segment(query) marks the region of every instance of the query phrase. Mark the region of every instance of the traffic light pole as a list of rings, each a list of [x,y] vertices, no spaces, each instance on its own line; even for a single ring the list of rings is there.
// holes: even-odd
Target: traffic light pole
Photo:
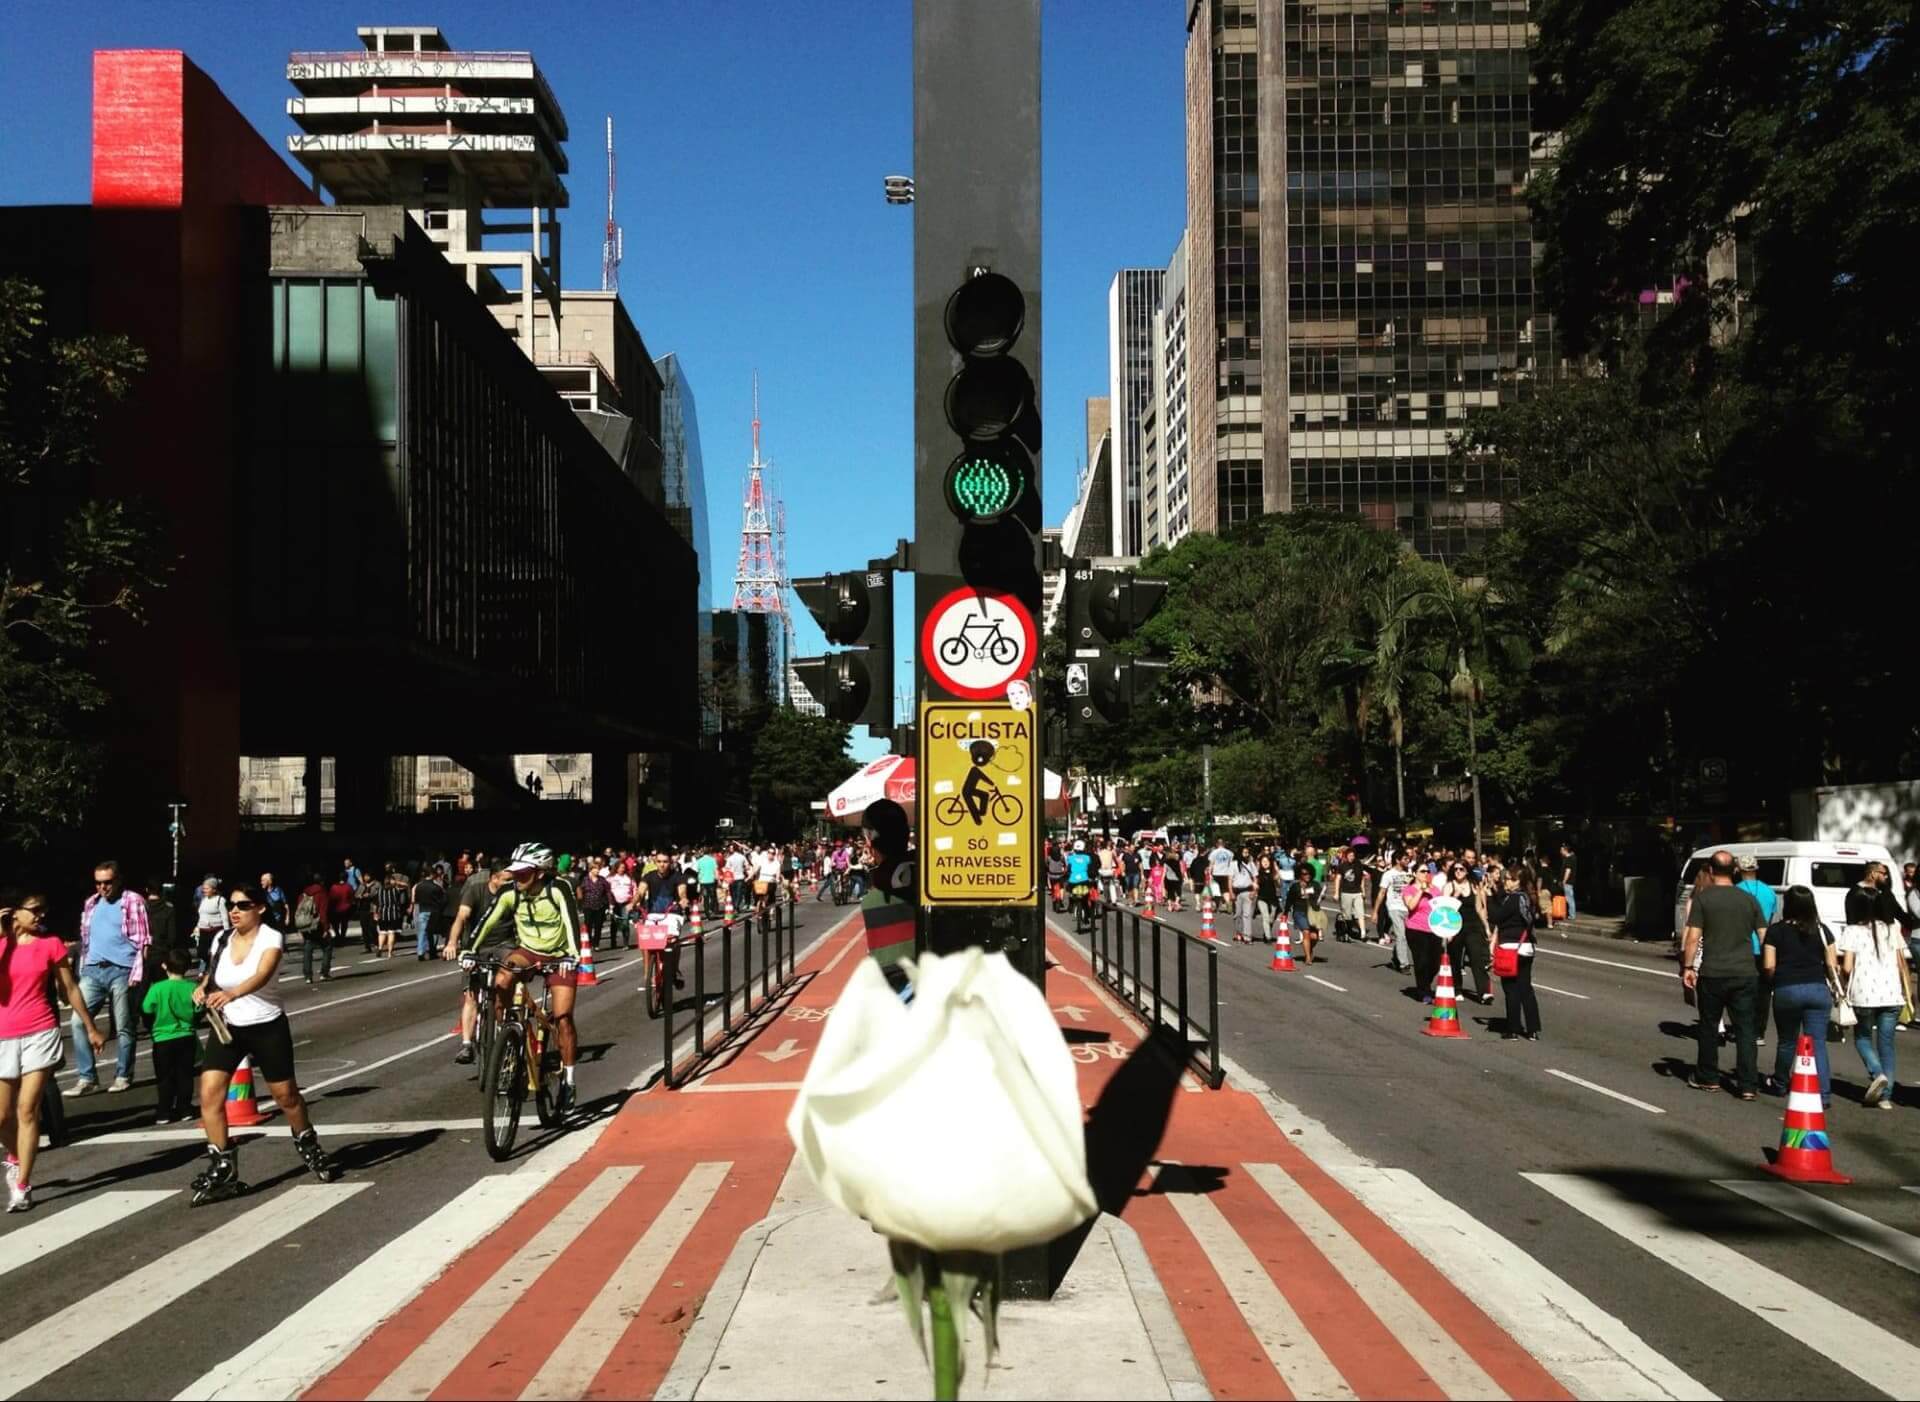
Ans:
[[[916,508],[914,545],[916,624],[960,587],[990,587],[1011,594],[1037,619],[1042,606],[1038,560],[1039,467],[1036,455],[1030,487],[1032,530],[1008,517],[994,529],[962,523],[944,485],[960,443],[948,414],[948,390],[962,359],[949,337],[946,312],[957,287],[986,272],[1010,279],[1025,299],[1023,322],[1012,354],[1031,376],[1036,411],[1040,384],[1040,0],[916,0],[914,11],[915,431]],[[1022,904],[923,910],[926,945],[936,954],[974,945],[1003,950],[1038,984],[1044,979],[1043,911],[1038,888]],[[917,699],[924,703],[953,697],[929,672],[929,659],[915,650]],[[1041,766],[1034,756],[1033,803],[1042,802]],[[1034,868],[1040,869],[1041,822],[1033,822]],[[927,764],[928,737],[921,733],[919,764]],[[923,865],[929,835],[921,833]]]

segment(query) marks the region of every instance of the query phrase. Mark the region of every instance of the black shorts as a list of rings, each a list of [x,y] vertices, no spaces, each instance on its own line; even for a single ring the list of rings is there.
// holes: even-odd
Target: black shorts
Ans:
[[[283,1014],[269,1022],[249,1025],[228,1025],[233,1040],[224,1043],[216,1036],[210,1037],[206,1045],[203,1069],[231,1075],[238,1067],[242,1058],[250,1058],[256,1074],[265,1082],[284,1082],[294,1080],[294,1054],[289,1019]]]

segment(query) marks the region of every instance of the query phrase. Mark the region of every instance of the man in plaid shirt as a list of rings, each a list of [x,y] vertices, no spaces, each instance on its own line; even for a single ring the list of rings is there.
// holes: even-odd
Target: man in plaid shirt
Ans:
[[[101,861],[94,870],[94,893],[84,904],[79,923],[78,984],[88,1013],[95,1016],[110,1000],[117,1037],[116,1076],[107,1090],[120,1093],[130,1088],[140,1001],[135,988],[142,981],[151,934],[146,902],[139,892],[124,887],[117,861]],[[93,1052],[77,1009],[71,1022],[78,1082],[72,1094],[83,1095],[99,1089]]]

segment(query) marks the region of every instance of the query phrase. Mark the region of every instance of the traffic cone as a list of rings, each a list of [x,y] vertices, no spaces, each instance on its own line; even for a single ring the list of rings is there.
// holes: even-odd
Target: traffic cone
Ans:
[[[1424,1035],[1467,1040],[1468,1036],[1459,1020],[1451,968],[1451,961],[1443,956],[1434,987],[1434,999],[1429,1020],[1423,1029]]]
[[[1203,898],[1201,909],[1201,926],[1200,935],[1202,939],[1213,942],[1216,938],[1214,928],[1214,908],[1212,899],[1210,896]]]
[[[580,946],[580,955],[576,965],[575,980],[577,987],[590,987],[597,986],[598,981],[594,966],[592,945],[584,938],[584,931]]]
[[[702,902],[696,899],[692,904],[689,921],[690,934],[692,939],[696,944],[700,943],[703,937],[703,921]]]
[[[1788,1181],[1847,1185],[1854,1180],[1834,1171],[1811,1036],[1802,1033],[1798,1041],[1789,1087],[1789,1097],[1776,1158],[1765,1166],[1769,1172]]]
[[[1296,968],[1293,956],[1290,929],[1285,921],[1280,921],[1275,928],[1275,950],[1270,967],[1272,971],[1294,972]]]
[[[731,882],[722,883],[723,908],[722,913],[723,923],[733,919],[735,912],[731,892]]]
[[[229,1128],[259,1125],[263,1120],[255,1099],[253,1075],[250,1058],[244,1058],[230,1080],[227,1097],[226,1117]]]

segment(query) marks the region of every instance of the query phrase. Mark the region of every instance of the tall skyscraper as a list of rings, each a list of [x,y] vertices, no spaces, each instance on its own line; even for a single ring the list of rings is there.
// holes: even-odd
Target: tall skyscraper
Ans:
[[[1500,485],[1474,464],[1451,464],[1448,443],[1475,411],[1510,401],[1555,364],[1550,320],[1533,309],[1532,240],[1524,194],[1530,164],[1529,27],[1524,0],[1363,0],[1335,5],[1278,0],[1181,0],[1188,24],[1186,60],[1193,529],[1215,531],[1261,512],[1318,507],[1351,512],[1401,533],[1426,555],[1447,559],[1471,549],[1499,520]]]
[[[1160,305],[1152,320],[1154,395],[1142,431],[1143,548],[1175,544],[1192,530],[1189,466],[1190,401],[1189,394],[1187,239],[1184,232],[1163,277]]]
[[[1164,270],[1132,268],[1118,271],[1108,292],[1109,348],[1109,399],[1112,415],[1112,516],[1116,554],[1138,556],[1143,550],[1143,427],[1151,416],[1154,392],[1153,317],[1159,306]]]

